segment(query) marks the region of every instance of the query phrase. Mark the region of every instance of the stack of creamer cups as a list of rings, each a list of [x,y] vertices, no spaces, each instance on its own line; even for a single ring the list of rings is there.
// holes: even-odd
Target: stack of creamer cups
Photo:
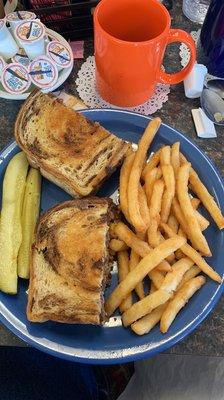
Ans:
[[[0,78],[2,86],[7,92],[18,95],[27,92],[32,84],[42,89],[49,90],[54,87],[58,79],[58,74],[61,70],[71,67],[73,60],[73,56],[70,49],[60,42],[48,37],[45,26],[41,22],[34,13],[27,11],[9,13],[4,19],[0,20]]]

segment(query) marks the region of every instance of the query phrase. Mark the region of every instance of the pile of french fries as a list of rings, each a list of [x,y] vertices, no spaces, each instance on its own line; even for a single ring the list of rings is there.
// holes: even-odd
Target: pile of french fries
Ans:
[[[1,213],[0,230],[0,290],[7,293],[13,294],[17,294],[17,287],[18,277],[29,279],[29,273],[31,246],[34,238],[34,232],[36,223],[39,213],[41,186],[41,177],[38,170],[30,168],[28,172],[28,162],[25,153],[20,152],[11,159],[6,170],[3,182],[2,205]]]
[[[159,322],[161,332],[166,333],[179,312],[193,295],[206,281],[204,274],[220,284],[222,278],[206,261],[203,256],[210,257],[212,254],[203,231],[211,224],[197,209],[201,202],[207,210],[220,230],[224,228],[224,218],[218,206],[186,158],[181,154],[179,142],[161,148],[147,161],[147,155],[150,145],[160,126],[161,122],[160,118],[155,118],[148,125],[140,141],[136,152],[130,151],[123,164],[120,174],[120,208],[124,216],[123,221],[119,221],[112,225],[110,229],[111,238],[110,247],[117,254],[119,283],[107,300],[105,306],[109,318],[119,306],[124,327],[130,326],[136,334],[142,335],[147,333]],[[147,280],[149,284],[147,292],[144,284]],[[138,300],[134,302],[134,290]],[[189,190],[194,194],[193,198]]]

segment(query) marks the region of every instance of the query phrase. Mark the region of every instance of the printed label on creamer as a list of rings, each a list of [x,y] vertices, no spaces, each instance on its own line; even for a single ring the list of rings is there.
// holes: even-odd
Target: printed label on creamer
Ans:
[[[47,53],[48,55],[57,65],[62,67],[63,68],[69,67],[71,65],[72,61],[72,56],[69,50],[62,44],[58,41],[51,41],[47,46]]]
[[[6,18],[9,22],[12,21],[30,20],[32,20],[36,18],[36,15],[34,13],[27,11],[16,11],[7,15]]]
[[[12,61],[20,64],[26,67],[28,67],[30,63],[30,61],[27,55],[24,50],[25,49],[19,49],[18,53],[16,53],[16,54],[12,59]]]
[[[35,85],[41,88],[45,88],[53,86],[56,82],[58,78],[58,73],[57,69],[53,63],[48,59],[45,57],[38,57],[37,59],[33,60],[33,61],[30,65],[29,69],[29,73],[32,81]]]
[[[45,32],[44,30],[44,26],[39,22],[34,20],[34,21],[25,22],[19,25],[16,30],[16,33],[19,39],[25,42],[30,42],[35,41],[43,37]]]
[[[26,68],[20,65],[15,63],[15,64],[12,63],[8,65],[3,69],[2,78],[2,84],[7,91],[14,94],[18,93],[22,93],[26,91],[29,87],[31,82],[28,71],[27,72]]]

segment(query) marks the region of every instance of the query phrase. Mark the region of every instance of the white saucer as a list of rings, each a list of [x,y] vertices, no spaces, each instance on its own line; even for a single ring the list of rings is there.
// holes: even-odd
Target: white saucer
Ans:
[[[65,81],[69,76],[73,68],[73,62],[72,65],[68,68],[59,71],[59,76],[57,81],[56,84],[52,87],[48,89],[42,90],[44,92],[51,92],[55,90],[65,82]],[[8,99],[13,100],[23,100],[27,98],[31,92],[30,89],[34,89],[33,85],[29,88],[29,91],[21,94],[12,94],[3,90],[3,88],[1,84],[0,85],[0,98]],[[47,28],[46,33],[53,38],[59,41],[71,49],[69,43],[58,33],[52,30]]]

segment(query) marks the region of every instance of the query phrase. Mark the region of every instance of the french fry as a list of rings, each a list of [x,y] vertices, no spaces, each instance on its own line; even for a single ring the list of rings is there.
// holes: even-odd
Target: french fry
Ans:
[[[149,209],[148,207],[146,195],[144,190],[141,185],[140,183],[139,186],[139,204],[140,212],[141,216],[145,223],[148,228],[150,222]]]
[[[117,235],[118,238],[126,243],[128,247],[130,247],[138,254],[142,257],[144,257],[148,254],[150,253],[151,249],[149,245],[144,241],[138,238],[137,235],[132,232],[124,223],[120,222],[118,222],[114,230]]]
[[[140,260],[140,256],[132,250],[131,251],[130,256],[129,267],[129,271],[131,271],[139,264]],[[145,297],[144,289],[143,284],[143,282],[140,282],[136,285],[135,290],[135,291],[138,297],[141,299]]]
[[[173,197],[174,199],[175,191],[175,179],[173,167],[170,165],[162,165],[162,172],[165,183],[165,188],[162,200],[161,213],[161,219],[163,222],[167,222],[170,213]]]
[[[167,223],[172,229],[176,234],[178,231],[179,223],[173,213],[170,213]]]
[[[152,283],[151,281],[150,290],[149,294],[151,294],[155,292],[157,290],[154,284],[153,285],[153,281]]]
[[[39,215],[40,202],[41,192],[41,177],[40,172],[36,169],[30,168],[26,181],[25,193],[24,196],[21,221],[22,225],[22,240],[18,255],[18,276],[25,279],[29,279],[30,262],[31,250],[32,244],[34,240],[34,235],[36,223]]]
[[[172,267],[172,272],[168,272],[162,282],[159,288],[163,290],[165,290],[169,292],[175,292],[177,288],[181,281],[185,273],[193,266],[194,262],[190,259],[186,257],[185,257],[175,263]],[[154,271],[155,270],[151,271],[154,272]]]
[[[177,179],[177,190],[178,198],[182,212],[183,212],[185,219],[188,223],[188,229],[191,241],[195,249],[197,249],[206,256],[210,256],[211,254],[208,244],[205,238],[202,233],[197,219],[188,194],[188,185],[189,175],[191,164],[189,163],[184,163],[179,169]]]
[[[200,199],[193,197],[195,198],[191,198],[191,202],[192,206],[194,209],[194,210],[198,210],[197,209],[201,202]]]
[[[158,232],[158,228],[160,220],[160,214],[162,202],[162,198],[164,189],[164,184],[162,180],[157,180],[154,185],[149,212],[149,218],[150,222],[149,227],[147,232],[149,245],[153,247],[156,247],[160,242],[160,238]]]
[[[24,153],[20,152],[11,159],[6,170],[3,182],[2,204],[0,230],[0,251],[1,255],[0,260],[0,289],[4,292],[12,294],[17,293],[17,259],[18,253],[22,240],[22,233],[21,216],[28,165],[27,159]]]
[[[145,316],[131,325],[131,329],[137,334],[139,335],[143,335],[151,331],[154,326],[159,322],[166,308],[168,303],[164,303],[156,308],[149,314]]]
[[[171,164],[173,167],[175,177],[176,177],[180,166],[180,142],[177,142],[173,144],[171,148]]]
[[[117,252],[121,251],[129,249],[128,248],[128,247],[122,240],[116,239],[115,240],[114,238],[110,240],[109,247],[112,251]]]
[[[157,180],[158,172],[158,168],[154,168],[148,173],[147,173],[145,181],[145,190],[147,199],[148,207],[150,207],[151,202],[151,198],[155,181]]]
[[[160,149],[154,153],[144,168],[142,172],[141,177],[144,181],[146,181],[146,177],[149,176],[150,173],[152,169],[154,169],[159,164],[160,158]]]
[[[178,201],[176,197],[173,198],[173,199],[171,208],[173,213],[181,227],[182,231],[189,237],[189,233],[188,226],[185,219],[182,211]]]
[[[201,288],[201,286],[206,282],[205,277],[201,276],[192,279],[185,283],[179,290],[174,297],[169,303],[164,312],[161,318],[160,325],[160,329],[162,333],[166,333],[178,313],[185,305],[195,292]],[[127,311],[131,310],[132,306],[131,308]]]
[[[200,227],[201,231],[204,231],[210,224],[210,222],[202,215],[197,211],[199,210],[194,210],[196,218]]]
[[[150,271],[148,275],[151,280],[153,283],[156,289],[159,289],[161,286],[164,280],[164,276],[161,271],[157,270],[155,269],[157,268],[153,269],[151,272]]]
[[[184,245],[180,247],[181,251],[188,257],[207,275],[213,280],[219,283],[221,283],[222,280],[219,274],[210,266],[207,263],[198,252],[189,245],[189,244],[185,243]],[[166,224],[162,223],[161,222],[161,227],[167,234],[170,238],[175,236],[173,235],[175,235],[171,228]]]
[[[120,171],[119,192],[119,196],[120,206],[123,213],[128,222],[129,221],[128,200],[128,196],[127,192],[129,179],[131,170],[135,156],[135,154],[132,150],[132,153],[124,159],[124,161]]]
[[[179,249],[175,252],[175,255],[177,259],[178,260],[184,257],[184,253]],[[187,238],[186,233],[182,230],[181,226],[178,230],[178,235],[183,237]]]
[[[152,270],[163,260],[170,254],[175,251],[179,248],[183,246],[186,241],[187,240],[178,236],[168,239],[162,243],[156,248],[151,251],[147,256],[143,258],[134,270],[130,271],[126,277],[115,289],[111,294],[107,300],[105,305],[105,309],[109,317],[113,313],[115,309],[119,306],[123,299],[135,288],[138,283],[142,281],[147,274]]]
[[[149,123],[143,135],[140,140],[135,156],[130,175],[129,179],[128,188],[128,206],[130,219],[132,223],[136,230],[142,232],[146,232],[147,226],[141,216],[138,198],[139,186],[142,169],[143,165],[145,161],[147,152],[150,145],[154,137],[160,126],[161,122],[160,118],[155,118]]]
[[[161,166],[166,165],[170,165],[171,163],[171,150],[170,146],[165,146],[161,148],[160,155],[160,162]]]
[[[182,280],[178,286],[177,289],[178,290],[182,287],[184,283],[195,277],[201,273],[201,269],[196,265],[193,265],[184,275]]]
[[[118,270],[119,282],[123,281],[129,272],[129,258],[127,250],[118,252],[117,259],[118,257]],[[119,307],[121,312],[123,312],[130,308],[132,304],[132,295],[130,292],[127,297],[123,300]]]
[[[224,227],[224,217],[216,202],[200,179],[198,175],[194,170],[192,167],[190,170],[190,174],[189,181],[191,185],[191,187],[193,191],[198,197],[201,201],[204,206],[210,214],[213,219],[219,228],[219,229],[223,229]],[[180,158],[182,163],[186,162],[186,158],[181,154]]]
[[[164,260],[154,269],[161,272],[167,272],[172,271],[172,267],[171,266],[167,260],[170,257],[167,257],[166,260]]]
[[[168,266],[164,268],[164,265],[162,268],[158,268],[159,270],[168,272],[168,271],[172,270],[172,266],[171,268],[170,263],[173,263],[175,260],[175,254],[173,253],[169,255],[164,261],[167,261],[168,265],[169,263],[169,268]],[[158,229],[159,243],[162,243],[165,239],[164,237]]]
[[[156,308],[161,305],[165,303],[169,300],[172,295],[172,294],[167,292],[160,289],[147,296],[143,299],[133,304],[128,310],[124,312],[122,316],[122,320],[124,327],[126,327],[130,325],[134,322],[143,317],[151,312]]]
[[[116,223],[114,222],[110,224],[109,231],[110,238],[114,238],[117,239],[117,234],[115,232]]]

